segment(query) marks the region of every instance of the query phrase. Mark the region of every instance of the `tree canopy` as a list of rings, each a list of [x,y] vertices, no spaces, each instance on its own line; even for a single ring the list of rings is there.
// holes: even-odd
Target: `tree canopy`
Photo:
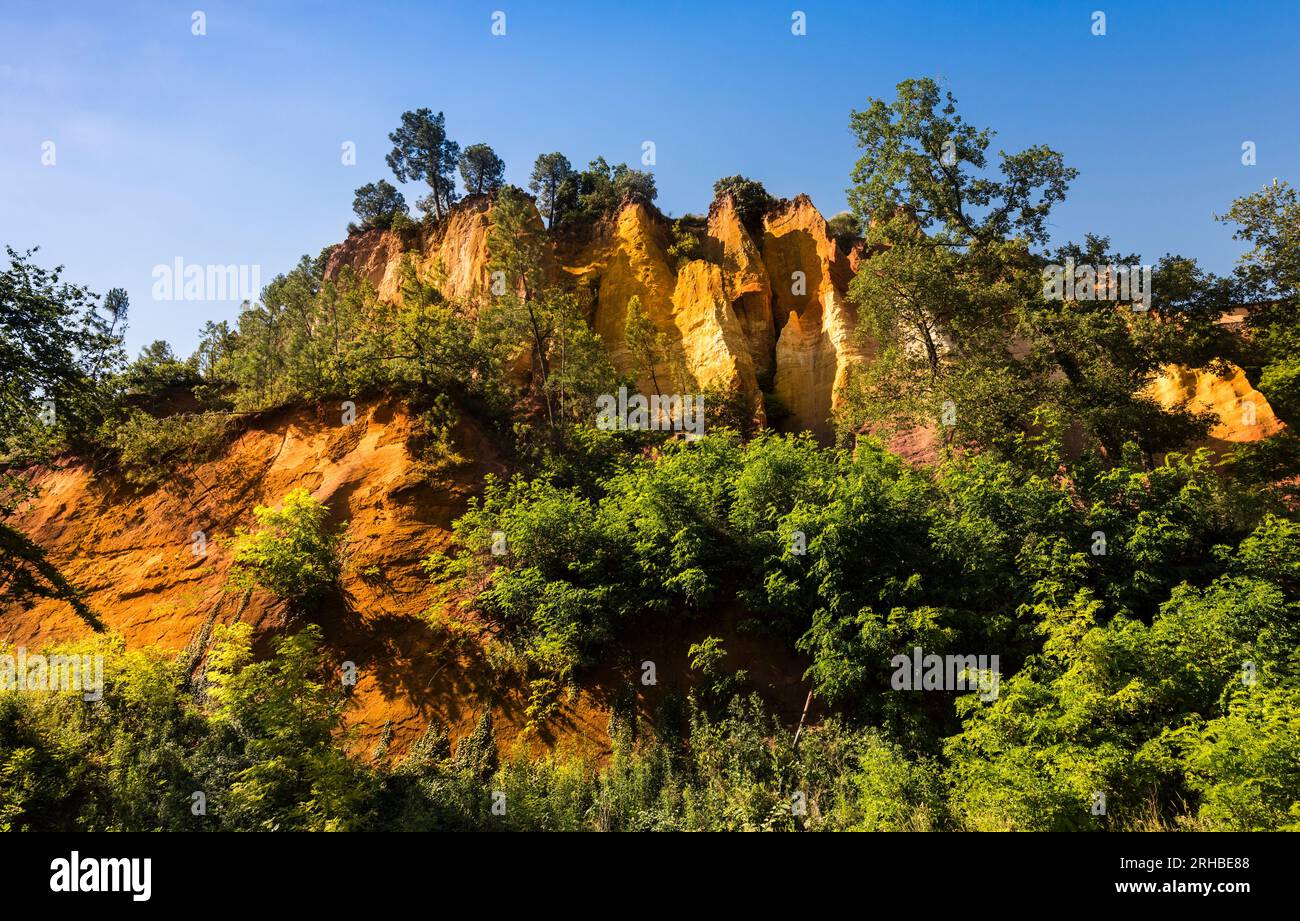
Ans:
[[[460,159],[460,146],[447,137],[444,114],[440,112],[434,115],[428,107],[402,113],[401,126],[389,134],[389,139],[394,145],[386,160],[400,182],[427,182],[431,193],[420,201],[420,207],[437,220],[442,220],[458,197],[455,187],[455,175]]]

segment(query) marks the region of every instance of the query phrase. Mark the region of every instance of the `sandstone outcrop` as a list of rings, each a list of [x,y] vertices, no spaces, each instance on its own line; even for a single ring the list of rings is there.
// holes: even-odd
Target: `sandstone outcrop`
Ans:
[[[486,196],[476,196],[460,203],[426,243],[421,266],[424,274],[435,281],[445,297],[469,302],[484,294],[490,287],[488,240],[491,227],[490,216],[490,203]]]
[[[680,355],[686,352],[673,317],[672,295],[675,284],[675,272],[669,265],[666,229],[644,204],[634,203],[624,208],[614,220],[598,227],[593,240],[581,253],[577,263],[563,267],[583,287],[595,293],[592,326],[605,344],[615,368],[622,374],[637,375],[637,361],[628,351],[625,334],[628,303],[633,296],[638,297],[649,320],[665,338],[668,349]],[[655,374],[662,388],[670,388],[673,377],[672,363],[666,360],[656,365]],[[640,374],[636,383],[646,394],[653,391],[649,374]]]
[[[107,630],[122,635],[130,648],[150,647],[202,655],[215,625],[248,622],[262,650],[267,637],[297,626],[282,602],[259,588],[246,597],[227,586],[231,555],[227,541],[239,527],[250,527],[255,504],[276,505],[288,491],[302,486],[330,507],[332,524],[346,525],[348,551],[341,598],[323,604],[308,617],[321,626],[332,659],[356,664],[357,680],[347,718],[356,731],[360,749],[368,752],[388,722],[396,749],[401,751],[434,720],[447,724],[456,736],[469,731],[484,707],[495,701],[503,735],[507,740],[522,729],[522,703],[501,694],[482,662],[482,651],[454,639],[424,615],[431,603],[430,584],[420,561],[450,544],[450,527],[489,473],[505,473],[492,442],[468,419],[454,433],[455,450],[465,460],[431,473],[411,456],[407,443],[417,423],[400,403],[386,401],[361,408],[352,426],[308,409],[287,410],[255,420],[217,459],[192,471],[195,490],[172,485],[140,494],[116,491],[80,463],[38,475],[41,498],[13,522],[47,552],[49,561],[83,592],[85,601]],[[66,602],[46,598],[19,608],[0,599],[0,643],[37,649],[86,635],[91,629]],[[589,697],[578,697],[569,706],[573,742],[591,752],[605,746],[605,718]],[[203,553],[195,553],[194,533],[204,533]]]
[[[760,241],[744,225],[729,197],[713,202],[701,241],[701,258],[677,263],[669,253],[671,238],[667,220],[649,204],[629,202],[614,217],[598,224],[588,241],[560,256],[551,249],[549,272],[567,275],[579,290],[592,293],[590,320],[618,372],[635,378],[641,391],[713,390],[738,396],[758,424],[766,423],[768,393],[787,409],[782,428],[812,431],[824,440],[830,439],[832,411],[851,364],[864,358],[854,344],[855,313],[844,297],[852,271],[850,260],[828,235],[825,221],[805,195],[781,204],[766,220]],[[488,199],[479,197],[460,203],[442,225],[407,245],[420,276],[438,286],[447,297],[472,303],[489,288],[491,208]],[[374,284],[381,298],[398,299],[404,238],[388,230],[354,233],[331,254],[326,273],[335,278],[345,264]],[[667,347],[650,374],[626,344],[627,305],[635,295]]]
[[[776,330],[773,319],[771,282],[758,245],[740,219],[729,196],[714,201],[709,213],[706,236],[703,242],[705,258],[721,267],[725,295],[728,300],[744,334],[753,367],[759,382],[770,389],[775,363]]]
[[[693,260],[681,266],[672,295],[673,321],[681,341],[686,367],[704,389],[716,389],[740,396],[756,421],[761,425],[765,419],[765,412],[745,331],[734,312],[726,290],[722,271],[718,266],[703,260]]]
[[[825,442],[832,438],[832,417],[852,367],[871,358],[856,340],[857,309],[846,298],[849,281],[870,255],[859,243],[846,254],[829,234],[827,224],[807,195],[777,203],[751,234],[728,196],[713,202],[701,241],[701,258],[675,264],[668,221],[653,206],[632,201],[574,245],[545,249],[546,272],[556,279],[566,275],[581,293],[590,294],[589,319],[619,373],[635,378],[641,392],[712,389],[738,394],[761,425],[768,419],[772,399],[785,411],[771,417],[783,430],[809,430]],[[366,231],[353,234],[330,254],[326,274],[335,278],[345,265],[372,283],[382,299],[398,299],[403,261],[408,251],[419,274],[449,297],[471,305],[485,296],[490,286],[491,201],[483,195],[460,202],[443,224],[431,231]],[[1167,406],[1188,397],[1194,410],[1213,409],[1220,418],[1211,439],[1228,443],[1265,437],[1282,427],[1266,401],[1237,368],[1225,379],[1206,371],[1170,368],[1151,390]],[[627,306],[635,295],[667,348],[650,374],[626,344]]]
[[[376,228],[350,234],[345,241],[332,250],[326,262],[325,275],[327,279],[337,279],[345,266],[350,267],[356,276],[369,282],[375,289],[379,297],[385,300],[394,301],[399,297],[400,289],[402,259],[406,249],[406,243],[398,232]]]
[[[806,196],[800,196],[766,216],[762,251],[773,293],[773,320],[778,331],[775,358],[775,395],[792,416],[792,428],[810,430],[826,441],[831,433],[831,416],[852,366],[866,358],[855,344],[856,312],[844,295],[852,275],[848,260],[828,234],[826,222]]]
[[[1280,432],[1285,426],[1276,416],[1264,395],[1251,385],[1242,369],[1230,364],[1227,374],[1222,376],[1209,369],[1192,369],[1170,366],[1150,388],[1150,393],[1166,407],[1172,407],[1186,400],[1188,408],[1194,412],[1213,411],[1218,419],[1209,432],[1211,443],[1239,443],[1259,440]]]

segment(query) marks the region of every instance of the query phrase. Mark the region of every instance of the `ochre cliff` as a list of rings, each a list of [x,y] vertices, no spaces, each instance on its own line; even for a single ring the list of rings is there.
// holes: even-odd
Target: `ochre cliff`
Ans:
[[[729,196],[715,200],[710,210],[703,247],[705,258],[721,267],[725,292],[745,337],[757,379],[768,388],[774,372],[776,331],[773,321],[771,283],[759,247],[749,232],[743,225]]]
[[[858,342],[856,309],[845,296],[853,274],[869,256],[859,244],[846,253],[829,234],[826,221],[806,195],[776,203],[748,228],[728,196],[713,201],[700,242],[700,259],[677,261],[670,254],[670,224],[654,207],[634,201],[597,226],[585,242],[547,251],[549,273],[568,276],[579,290],[592,293],[591,320],[619,372],[634,378],[642,391],[712,390],[737,394],[757,422],[792,431],[810,430],[824,442],[832,440],[832,415],[853,365],[870,360],[871,349]],[[352,235],[332,253],[327,272],[336,276],[345,264],[374,284],[382,298],[397,299],[404,251],[410,253],[420,274],[450,297],[472,303],[487,290],[491,202],[481,195],[458,204],[448,219],[422,241],[383,230]],[[1193,411],[1212,410],[1220,417],[1210,436],[1213,444],[1264,438],[1282,428],[1267,401],[1235,367],[1222,377],[1211,371],[1169,367],[1149,391],[1167,406],[1186,400]],[[625,334],[628,301],[636,296],[669,349],[649,374],[639,367],[627,350]],[[924,458],[933,455],[933,447],[921,432],[905,452]]]
[[[353,233],[332,251],[326,265],[326,277],[336,278],[345,266],[372,284],[380,298],[391,301],[399,300],[404,260],[409,256],[420,277],[435,284],[446,297],[470,301],[483,294],[490,284],[488,265],[489,200],[484,196],[474,196],[460,203],[444,222],[426,236],[413,229],[406,232],[375,229]]]
[[[283,603],[257,589],[247,599],[227,587],[228,541],[238,527],[250,527],[255,504],[275,505],[290,491],[301,486],[330,506],[333,523],[347,522],[348,556],[342,600],[316,617],[337,660],[356,662],[358,678],[350,718],[367,739],[391,719],[399,745],[407,742],[435,717],[458,729],[473,721],[480,670],[420,616],[429,603],[429,586],[419,562],[448,543],[450,526],[487,473],[503,471],[491,442],[469,423],[455,432],[456,450],[469,461],[431,477],[417,467],[406,447],[413,421],[399,404],[385,403],[359,408],[355,423],[343,426],[339,414],[302,409],[270,414],[249,425],[218,459],[192,470],[192,485],[171,484],[139,494],[112,486],[79,463],[37,476],[41,498],[15,522],[77,588],[106,629],[123,635],[131,647],[154,645],[167,650],[201,649],[215,623],[247,622],[261,639],[291,626]],[[90,629],[64,601],[43,600],[17,610],[0,603],[0,643],[38,648],[85,634]],[[204,533],[204,554],[195,555],[194,533]]]
[[[801,196],[766,217],[762,252],[773,290],[773,319],[777,334],[775,362],[775,395],[791,414],[792,428],[810,430],[825,440],[831,433],[830,416],[852,365],[866,357],[855,345],[856,315],[844,296],[852,275],[847,257],[828,234],[826,222],[806,196]]]
[[[1198,370],[1175,366],[1168,367],[1150,389],[1151,394],[1165,406],[1170,407],[1186,401],[1187,408],[1194,412],[1212,411],[1217,418],[1209,433],[1210,445],[1256,441],[1277,433],[1286,427],[1275,415],[1265,396],[1253,387],[1242,370],[1231,364],[1225,375],[1219,375],[1210,370]]]
[[[854,343],[855,313],[844,296],[852,273],[848,257],[829,236],[825,220],[805,195],[778,204],[764,219],[759,239],[744,225],[728,197],[714,202],[700,240],[701,258],[677,260],[669,254],[671,235],[668,221],[651,206],[633,201],[594,228],[586,242],[550,250],[551,272],[567,275],[579,291],[592,293],[591,321],[619,372],[635,378],[642,391],[687,389],[735,395],[763,425],[773,398],[783,406],[781,428],[812,431],[824,440],[831,438],[831,415],[850,365],[864,357]],[[333,278],[347,266],[373,284],[381,298],[400,298],[401,265],[408,253],[421,277],[437,285],[448,297],[472,303],[487,291],[491,210],[487,199],[480,197],[459,204],[445,223],[426,236],[375,230],[353,234],[331,254],[326,271]],[[635,295],[668,347],[650,374],[628,353],[625,334],[628,303]]]

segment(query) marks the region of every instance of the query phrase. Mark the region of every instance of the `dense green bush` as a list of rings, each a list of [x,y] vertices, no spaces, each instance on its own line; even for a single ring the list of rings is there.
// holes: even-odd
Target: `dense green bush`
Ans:
[[[233,585],[243,589],[261,587],[296,604],[316,599],[337,586],[342,567],[344,526],[332,531],[326,523],[328,508],[310,495],[306,489],[298,488],[286,495],[278,509],[259,506],[253,511],[258,528],[251,532],[241,530],[232,542],[233,558],[230,577]]]
[[[703,248],[700,237],[684,219],[678,219],[672,223],[672,241],[666,251],[669,258],[673,260],[679,270],[687,263],[702,256]]]
[[[730,197],[737,214],[744,225],[754,234],[761,234],[763,218],[767,211],[774,204],[774,199],[760,182],[740,175],[721,178],[715,182],[713,189],[715,198]]]
[[[126,397],[145,402],[156,401],[165,396],[171,391],[196,385],[202,382],[195,359],[181,360],[173,352],[169,344],[161,340],[156,340],[144,348],[136,360],[125,368],[117,382]]]
[[[156,417],[138,409],[132,411],[126,419],[114,425],[111,445],[117,451],[118,469],[127,481],[139,487],[155,486],[169,481],[192,484],[194,466],[214,457],[223,445],[230,423],[230,416],[218,413],[184,414]]]
[[[354,212],[361,222],[360,227],[352,226],[350,230],[390,229],[399,215],[405,217],[409,214],[404,197],[397,189],[385,180],[381,179],[376,182],[368,183],[356,190],[353,205]]]

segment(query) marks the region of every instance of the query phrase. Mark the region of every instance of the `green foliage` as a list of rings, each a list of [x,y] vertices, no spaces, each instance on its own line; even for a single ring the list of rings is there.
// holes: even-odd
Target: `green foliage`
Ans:
[[[1258,387],[1267,399],[1271,407],[1280,418],[1287,420],[1300,420],[1300,360],[1290,354],[1270,362],[1263,370],[1259,378]]]
[[[868,110],[854,113],[852,127],[866,151],[854,172],[850,198],[859,226],[868,227],[868,255],[849,287],[849,296],[859,307],[859,344],[877,356],[851,376],[837,422],[845,440],[864,429],[885,437],[931,426],[941,435],[945,450],[984,450],[1026,462],[1035,451],[1025,433],[1073,429],[1084,451],[1113,464],[1130,441],[1149,459],[1205,437],[1214,419],[1181,406],[1165,407],[1147,391],[1170,364],[1220,368],[1226,340],[1213,321],[1237,289],[1200,271],[1191,260],[1168,256],[1159,265],[1160,314],[1104,299],[1051,299],[1044,293],[1042,272],[1046,264],[1135,265],[1138,257],[1109,252],[1109,239],[1092,235],[1041,257],[1028,248],[1046,241],[1046,219],[1076,173],[1054,152],[1042,147],[1002,157],[1002,180],[985,176],[990,131],[977,131],[962,121],[950,93],[944,100],[932,80],[901,82],[895,102],[873,100]]]
[[[234,539],[231,579],[233,585],[244,590],[259,586],[295,604],[301,604],[318,599],[336,586],[342,568],[343,528],[333,531],[325,524],[329,509],[304,489],[298,488],[286,495],[279,508],[257,507],[253,510],[258,528],[252,532],[241,530]]]
[[[624,204],[631,202],[652,203],[658,194],[653,173],[633,169],[622,163],[611,166],[601,155],[588,163],[587,169],[573,175],[568,186],[561,189],[560,204],[568,211],[563,221],[579,221],[592,222],[617,212]]]
[[[654,324],[645,311],[639,296],[633,295],[628,301],[625,324],[625,340],[630,355],[635,363],[638,374],[649,377],[656,393],[664,393],[658,377],[658,367],[668,360],[669,350],[666,336]]]
[[[455,188],[455,174],[460,158],[460,146],[446,136],[444,113],[440,112],[435,116],[428,107],[402,113],[400,127],[389,134],[389,140],[395,145],[387,157],[387,164],[400,182],[426,181],[430,187],[430,194],[418,203],[427,215],[440,222],[458,198]]]
[[[684,219],[679,219],[673,222],[672,229],[673,240],[667,249],[668,258],[674,259],[679,269],[688,262],[702,257],[703,248],[699,235],[693,231]]]
[[[540,410],[550,437],[559,438],[579,424],[593,421],[596,395],[613,391],[615,375],[602,342],[588,324],[582,306],[572,291],[551,282],[545,270],[544,232],[531,201],[520,191],[506,188],[498,197],[489,234],[490,270],[501,273],[506,291],[494,297],[481,314],[479,332],[497,370],[509,367],[524,349],[528,355],[530,403]]]
[[[398,385],[404,384],[420,396],[457,394],[464,396],[478,396],[495,408],[502,398],[498,391],[503,375],[501,368],[492,368],[487,343],[467,329],[466,305],[446,300],[435,287],[419,278],[412,259],[403,262],[400,286],[401,299],[387,343],[391,360],[387,377]],[[377,329],[372,335],[382,336]]]
[[[404,197],[397,189],[385,180],[381,179],[376,182],[369,183],[356,190],[353,205],[354,212],[361,222],[360,229],[365,230],[378,228],[390,229],[399,215],[407,215],[408,211]]]
[[[229,426],[229,416],[217,413],[182,414],[156,417],[140,410],[135,410],[116,426],[110,443],[117,453],[118,468],[127,481],[138,487],[151,487],[171,480],[187,486],[195,486],[193,467],[213,458],[224,443]]]
[[[16,470],[49,457],[49,450],[95,428],[104,415],[112,395],[98,386],[100,379],[118,369],[121,362],[121,332],[116,325],[125,318],[125,296],[118,290],[105,303],[110,318],[102,317],[94,295],[85,288],[63,281],[61,267],[47,271],[32,262],[33,251],[21,253],[6,247],[8,264],[0,275],[0,516],[7,516],[23,488],[12,476]]]
[[[1246,319],[1250,342],[1243,363],[1258,376],[1258,386],[1280,418],[1292,425],[1300,423],[1300,374],[1295,357],[1300,346],[1300,265],[1300,194],[1292,185],[1275,181],[1256,193],[1237,199],[1219,220],[1235,225],[1233,238],[1251,243],[1251,248],[1241,256],[1235,273],[1245,298],[1256,301]]]
[[[753,233],[761,231],[763,217],[775,201],[760,182],[740,175],[735,175],[718,179],[713,186],[715,199],[730,197],[737,214],[742,223]]]
[[[489,194],[498,190],[504,185],[504,161],[486,144],[479,143],[468,146],[462,153],[459,160],[459,170],[467,195],[478,195]]]
[[[863,239],[863,235],[857,218],[850,211],[843,211],[833,216],[827,220],[827,233],[833,239],[846,251],[850,250],[853,244]]]
[[[705,699],[717,703],[725,703],[738,693],[748,681],[748,672],[743,669],[728,671],[724,664],[727,654],[719,637],[709,636],[699,643],[691,645],[688,651],[688,657],[691,669],[699,673],[702,684],[702,693]]]
[[[127,312],[126,292],[113,288],[101,306],[86,288],[63,280],[61,267],[49,271],[33,263],[33,251],[20,253],[6,246],[7,264],[0,273],[0,589],[16,604],[32,594],[67,598],[75,594],[38,548],[6,522],[36,492],[27,474],[35,465],[51,463],[63,449],[87,449],[90,437],[119,407],[114,379],[123,362],[121,343]]]
[[[1168,814],[1188,789],[1213,785],[1194,758],[1181,759],[1171,743],[1187,738],[1211,765],[1214,734],[1199,731],[1201,715],[1220,711],[1222,697],[1241,684],[1244,660],[1255,663],[1261,684],[1270,684],[1287,671],[1285,660],[1297,637],[1293,605],[1274,586],[1255,580],[1225,579],[1202,592],[1181,585],[1149,626],[1125,616],[1102,622],[1104,607],[1084,591],[1066,605],[1039,605],[1044,652],[1003,685],[998,701],[985,707],[967,701],[964,732],[949,741],[956,810],[965,825],[981,829],[1057,830],[1140,827],[1149,813]],[[1282,772],[1276,775],[1282,816],[1300,794],[1294,777]],[[1098,816],[1090,807],[1095,793],[1106,793],[1106,813]],[[1222,821],[1211,805],[1199,818]]]
[[[1289,184],[1275,180],[1260,191],[1236,200],[1219,220],[1235,224],[1234,238],[1251,243],[1251,249],[1241,257],[1240,276],[1258,297],[1284,300],[1293,299],[1300,294],[1300,192]]]
[[[314,259],[304,256],[294,270],[273,280],[265,289],[261,302],[245,306],[239,316],[235,333],[215,327],[199,349],[211,356],[210,381],[225,383],[237,411],[257,411],[299,400],[354,398],[373,388],[397,381],[397,362],[393,361],[394,307],[378,300],[372,287],[345,268],[335,280],[325,278],[326,252]]]
[[[881,247],[850,283],[849,297],[859,305],[859,337],[863,343],[878,343],[878,358],[855,375],[846,410],[849,430],[867,422],[880,429],[901,430],[942,419],[944,402],[962,398],[955,417],[964,426],[959,434],[978,429],[988,400],[971,397],[1008,389],[1005,375],[988,373],[998,364],[1017,377],[1026,377],[1026,369],[1007,356],[997,340],[1007,334],[1007,316],[1026,287],[1023,252],[1007,246],[977,257],[965,254],[923,235],[909,219],[897,218],[874,227],[870,240]],[[1020,408],[1003,400],[995,404],[1005,413]],[[1024,394],[1028,388],[1009,388]]]
[[[1256,831],[1280,830],[1300,831],[1300,767],[1300,693],[1294,685],[1283,687],[1243,687],[1233,691],[1226,713],[1186,732],[1185,744],[1190,786],[1202,796],[1197,817],[1211,830]]]
[[[576,175],[568,159],[558,151],[552,153],[539,155],[534,164],[530,179],[529,188],[536,195],[539,209],[546,218],[547,226],[553,228],[566,206],[565,199],[566,194],[576,194],[572,190]]]
[[[907,79],[898,84],[896,100],[871,99],[864,111],[853,111],[850,126],[864,152],[853,169],[848,201],[863,225],[893,216],[901,207],[925,230],[934,229],[947,238],[967,242],[990,242],[1018,235],[1030,242],[1044,242],[1047,237],[1046,221],[1052,206],[1063,199],[1078,170],[1065,166],[1060,154],[1041,144],[1016,154],[1000,153],[999,178],[990,176],[986,153],[994,132],[972,128],[958,114],[952,93],[942,93],[933,79]]]
[[[362,826],[375,780],[345,753],[339,731],[346,702],[329,675],[317,627],[280,639],[266,662],[252,660],[250,627],[242,624],[217,628],[206,671],[208,697],[201,704],[180,662],[156,650],[126,651],[121,639],[105,638],[51,650],[67,654],[103,656],[104,684],[100,702],[85,701],[80,690],[39,694],[0,690],[0,830],[186,831],[207,830],[344,830]],[[197,809],[194,791],[205,793],[204,809]]]
[[[117,383],[125,397],[147,404],[155,404],[163,400],[171,393],[194,387],[202,382],[202,378],[198,372],[196,359],[182,360],[175,356],[169,344],[161,340],[155,340],[143,349],[135,361],[126,367],[119,377]]]
[[[251,659],[251,629],[245,624],[217,628],[207,668],[208,693],[214,705],[210,718],[214,737],[233,737],[241,758],[228,768],[217,806],[232,826],[249,829],[326,831],[346,830],[355,823],[356,808],[364,800],[366,787],[360,766],[350,760],[335,740],[346,704],[335,682],[329,681],[319,627],[313,626],[277,641],[274,658],[260,663]]]
[[[545,480],[493,483],[455,527],[460,554],[431,563],[439,578],[476,589],[466,602],[523,649],[532,674],[566,680],[602,659],[635,622],[713,612],[737,585],[751,628],[787,638],[812,659],[808,675],[819,699],[854,725],[874,724],[883,735],[873,759],[905,758],[905,792],[865,776],[853,783],[892,804],[840,817],[863,826],[1072,829],[1148,827],[1151,823],[1220,821],[1179,811],[1199,790],[1173,743],[1182,729],[1226,712],[1225,694],[1250,660],[1264,686],[1291,680],[1290,651],[1300,638],[1294,593],[1300,581],[1300,538],[1291,519],[1264,512],[1219,475],[1207,453],[1177,456],[1150,470],[1135,459],[1056,476],[1054,459],[1038,474],[988,455],[954,460],[927,474],[864,442],[852,456],[819,449],[806,439],[761,436],[746,444],[714,435],[631,463],[602,482],[595,498]],[[941,655],[996,651],[1001,660],[1000,694],[903,694],[890,689],[891,659],[916,647]],[[741,679],[726,672],[720,638],[712,637],[689,650],[706,702],[715,710],[734,694]],[[1283,779],[1276,801],[1300,797],[1295,785]],[[1107,815],[1091,812],[1095,792],[1107,794]],[[491,546],[501,534],[508,552],[493,556]],[[1106,536],[1105,554],[1095,553],[1097,532]]]

